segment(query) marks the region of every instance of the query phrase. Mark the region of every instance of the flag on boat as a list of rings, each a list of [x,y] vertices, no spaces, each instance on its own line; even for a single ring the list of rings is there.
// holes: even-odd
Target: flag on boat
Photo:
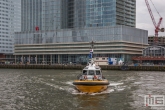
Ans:
[[[92,50],[91,48],[90,53],[92,52],[93,54],[93,48]]]
[[[94,49],[90,50],[89,58],[92,58],[93,56],[93,50]]]

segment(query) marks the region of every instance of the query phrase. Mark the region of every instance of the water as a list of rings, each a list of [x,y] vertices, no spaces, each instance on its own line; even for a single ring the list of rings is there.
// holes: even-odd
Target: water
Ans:
[[[104,76],[110,81],[110,85],[109,85],[107,90],[103,92],[99,93],[91,94],[86,94],[78,92],[72,84],[72,82],[81,71],[79,70],[32,70],[26,69],[28,70],[14,69],[1,69],[0,74],[0,110],[149,110],[150,108],[144,106],[144,95],[150,94],[161,95],[165,95],[165,72],[154,72],[148,71],[150,72],[138,71],[109,71],[103,70]]]

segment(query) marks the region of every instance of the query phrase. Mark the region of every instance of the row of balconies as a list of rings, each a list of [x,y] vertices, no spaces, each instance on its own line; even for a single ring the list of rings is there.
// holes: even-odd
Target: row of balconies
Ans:
[[[117,14],[116,18],[120,20],[128,20],[131,21],[132,20],[132,21],[135,21],[135,17],[132,17],[132,16],[124,16],[124,15],[122,16],[122,15],[119,15]],[[124,16],[124,17],[123,17]]]
[[[127,24],[135,25],[135,21],[134,20],[126,19],[121,19],[120,17],[120,21],[118,18],[117,21],[118,24],[124,24],[122,23]]]
[[[117,23],[117,25],[123,25],[133,27],[135,27],[135,24],[133,23],[129,23],[123,22],[121,23]]]
[[[135,15],[134,11],[133,14],[131,11],[123,10],[125,9],[121,10],[123,9],[117,9],[117,12],[119,12],[123,14],[127,14],[135,16]]]
[[[122,9],[130,11],[135,11],[135,6],[134,8],[128,7],[126,7],[122,5],[117,5],[116,8],[119,9],[124,10]]]
[[[135,8],[135,3],[131,2],[130,4],[130,2],[126,2],[121,0],[117,0],[116,4],[118,5],[118,4],[123,6],[127,6],[133,8]]]

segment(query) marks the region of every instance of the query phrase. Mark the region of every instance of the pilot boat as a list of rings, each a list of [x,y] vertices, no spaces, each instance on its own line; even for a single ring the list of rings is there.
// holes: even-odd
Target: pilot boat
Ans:
[[[82,74],[81,74],[77,77],[77,81],[76,79],[73,83],[77,89],[81,92],[88,93],[94,93],[101,92],[107,89],[109,84],[109,81],[106,79],[105,78],[102,73],[101,68],[94,62],[93,57],[86,67],[82,70]]]
[[[80,92],[89,93],[96,93],[104,91],[108,88],[109,82],[107,79],[106,80],[104,76],[103,76],[101,68],[94,62],[93,57],[89,62],[87,66],[83,69],[81,74],[76,78],[78,79],[74,81],[73,84]]]

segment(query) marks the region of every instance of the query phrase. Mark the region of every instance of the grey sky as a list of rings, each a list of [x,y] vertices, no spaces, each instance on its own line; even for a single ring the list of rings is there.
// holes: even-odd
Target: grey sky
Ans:
[[[148,35],[153,35],[155,34],[154,30],[155,28],[152,22],[152,20],[149,13],[146,5],[145,0],[136,0],[137,5],[136,10],[137,8],[136,13],[137,11],[136,20],[136,27],[141,29],[148,30]],[[163,16],[163,21],[161,27],[164,27],[165,25],[165,0],[152,0],[154,4],[161,16],[162,18]],[[153,13],[156,23],[158,23],[160,17],[159,16],[152,4],[150,0],[148,0],[150,4],[151,9]],[[165,36],[165,32],[159,32],[159,36]]]

